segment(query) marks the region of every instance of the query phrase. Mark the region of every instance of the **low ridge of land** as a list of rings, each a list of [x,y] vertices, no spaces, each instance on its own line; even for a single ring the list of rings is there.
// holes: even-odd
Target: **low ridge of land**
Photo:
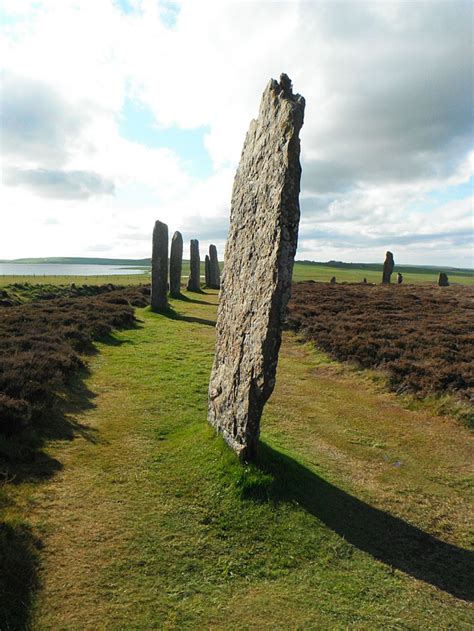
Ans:
[[[123,265],[146,266],[151,266],[151,258],[135,259],[106,258],[98,257],[42,257],[36,258],[32,258],[23,258],[8,260],[0,260],[0,263],[13,263],[36,264],[70,264],[93,265]]]
[[[75,262],[86,264],[115,264],[143,268],[143,273],[127,275],[125,268],[123,275],[77,276],[61,275],[61,265],[58,265],[58,275],[45,277],[41,275],[6,275],[0,276],[0,288],[15,283],[43,283],[47,282],[57,285],[72,283],[81,284],[94,282],[101,283],[141,284],[149,282],[149,258],[142,261],[106,259],[84,259],[80,261],[76,259]],[[293,276],[293,282],[312,280],[319,282],[329,282],[334,275],[338,283],[362,282],[364,278],[370,283],[380,283],[382,276],[382,265],[372,264],[345,264],[329,263],[295,262]],[[395,272],[402,271],[405,284],[437,284],[439,271],[447,271],[450,283],[474,285],[474,271],[469,269],[445,268],[433,268],[410,266],[399,268],[396,264]],[[183,281],[189,275],[189,260],[184,259],[182,270]],[[24,259],[23,263],[53,262],[52,260]],[[201,261],[201,277],[204,278],[204,261]],[[70,263],[73,261],[62,259],[55,262]],[[224,264],[220,262],[221,270]]]
[[[275,391],[263,416],[262,448],[257,466],[241,465],[206,423],[207,387],[213,353],[216,292],[187,294],[164,315],[137,308],[138,326],[109,337],[88,360],[89,372],[80,376],[70,394],[64,416],[70,432],[55,433],[35,462],[15,476],[3,460],[4,483],[1,488],[0,565],[11,572],[0,602],[0,628],[69,629],[255,628],[468,629],[472,622],[473,553],[469,543],[472,494],[472,439],[467,429],[449,417],[438,417],[426,410],[407,410],[401,399],[382,390],[367,377],[333,361],[289,332],[284,335]]]
[[[56,264],[119,265],[151,266],[151,258],[134,259],[91,257],[31,257],[29,258],[7,259],[0,259],[0,263]],[[370,271],[381,272],[383,267],[383,263],[348,263],[340,261],[329,261],[325,262],[304,260],[302,261],[295,261],[296,266],[316,266],[333,270],[341,270]],[[469,268],[459,268],[451,266],[401,265],[396,265],[396,270],[403,273],[436,274],[442,271],[459,275],[473,276],[474,270]]]

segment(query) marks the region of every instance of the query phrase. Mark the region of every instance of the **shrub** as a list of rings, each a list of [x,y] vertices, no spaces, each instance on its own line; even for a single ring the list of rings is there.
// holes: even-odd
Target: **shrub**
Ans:
[[[113,330],[134,326],[135,318],[131,302],[147,304],[146,288],[117,289],[111,285],[95,288],[79,288],[83,294],[98,294],[73,298],[69,297],[51,298],[47,291],[46,298],[0,310],[0,433],[11,435],[19,432],[51,412],[60,391],[85,364],[80,354],[93,351],[93,342],[110,334]],[[16,284],[14,289],[25,289],[25,285]],[[37,294],[42,293],[36,286]]]
[[[419,395],[454,393],[468,400],[474,400],[474,353],[472,323],[474,318],[473,289],[466,286],[453,286],[446,288],[418,285],[380,286],[355,284],[334,285],[304,282],[293,286],[287,321],[290,328],[301,332],[323,350],[330,353],[336,359],[353,361],[365,368],[382,368],[389,373],[392,387],[398,392],[409,392]]]

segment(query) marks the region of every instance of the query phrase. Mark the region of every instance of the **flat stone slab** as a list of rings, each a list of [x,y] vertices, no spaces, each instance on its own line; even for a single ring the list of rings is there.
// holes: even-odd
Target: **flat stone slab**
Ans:
[[[251,122],[234,182],[231,207],[230,229],[227,241],[216,330],[216,350],[209,388],[208,420],[242,459],[251,460],[255,456],[259,437],[260,419],[264,405],[274,388],[282,326],[290,293],[293,264],[296,250],[300,212],[299,203],[301,168],[299,159],[300,149],[299,132],[303,122],[305,102],[302,96],[293,94],[290,79],[283,74],[279,82],[271,80],[263,93],[258,119]]]

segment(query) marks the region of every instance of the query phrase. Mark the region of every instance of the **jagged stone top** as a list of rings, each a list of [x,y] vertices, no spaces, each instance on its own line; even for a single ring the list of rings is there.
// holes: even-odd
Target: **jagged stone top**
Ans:
[[[302,106],[304,112],[305,102],[304,97],[299,94],[293,94],[293,86],[291,80],[286,73],[281,73],[279,83],[276,79],[271,79],[269,85],[272,90],[283,97],[298,103]]]

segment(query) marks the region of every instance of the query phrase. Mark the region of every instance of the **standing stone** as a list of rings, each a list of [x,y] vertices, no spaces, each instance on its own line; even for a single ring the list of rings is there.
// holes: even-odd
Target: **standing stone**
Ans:
[[[449,286],[449,283],[447,274],[443,272],[441,272],[439,273],[438,284],[440,286]]]
[[[187,291],[201,292],[200,281],[200,264],[199,245],[199,241],[191,238],[190,245],[190,273],[187,285]]]
[[[397,274],[397,282],[398,284],[402,284],[403,282],[403,276],[399,271]]]
[[[205,281],[206,287],[210,287],[211,279],[210,281],[211,276],[210,269],[210,259],[208,255],[206,253],[205,260]]]
[[[330,283],[331,284],[336,284],[336,278],[334,275],[332,278],[331,276]]]
[[[386,256],[383,267],[383,274],[382,283],[387,284],[391,283],[391,275],[393,272],[394,266],[394,262],[393,255],[390,251],[386,251]]]
[[[168,306],[167,294],[168,274],[168,225],[156,220],[153,232],[152,256],[151,271],[151,308],[153,311],[166,309]]]
[[[210,277],[209,287],[215,289],[220,289],[220,272],[218,259],[216,246],[211,244],[209,248],[210,270],[209,269]]]
[[[249,460],[255,457],[258,443],[260,420],[264,405],[274,388],[282,324],[290,295],[292,271],[297,242],[300,212],[299,199],[301,168],[299,158],[300,150],[299,131],[303,123],[305,100],[299,95],[293,95],[290,79],[282,73],[279,83],[271,79],[263,94],[258,119],[250,123],[233,187],[229,235],[227,242],[217,322],[215,357],[209,385],[208,420],[242,459]]]
[[[170,254],[170,295],[174,297],[179,297],[180,295],[181,282],[183,247],[183,239],[180,232],[176,231],[172,238]]]

